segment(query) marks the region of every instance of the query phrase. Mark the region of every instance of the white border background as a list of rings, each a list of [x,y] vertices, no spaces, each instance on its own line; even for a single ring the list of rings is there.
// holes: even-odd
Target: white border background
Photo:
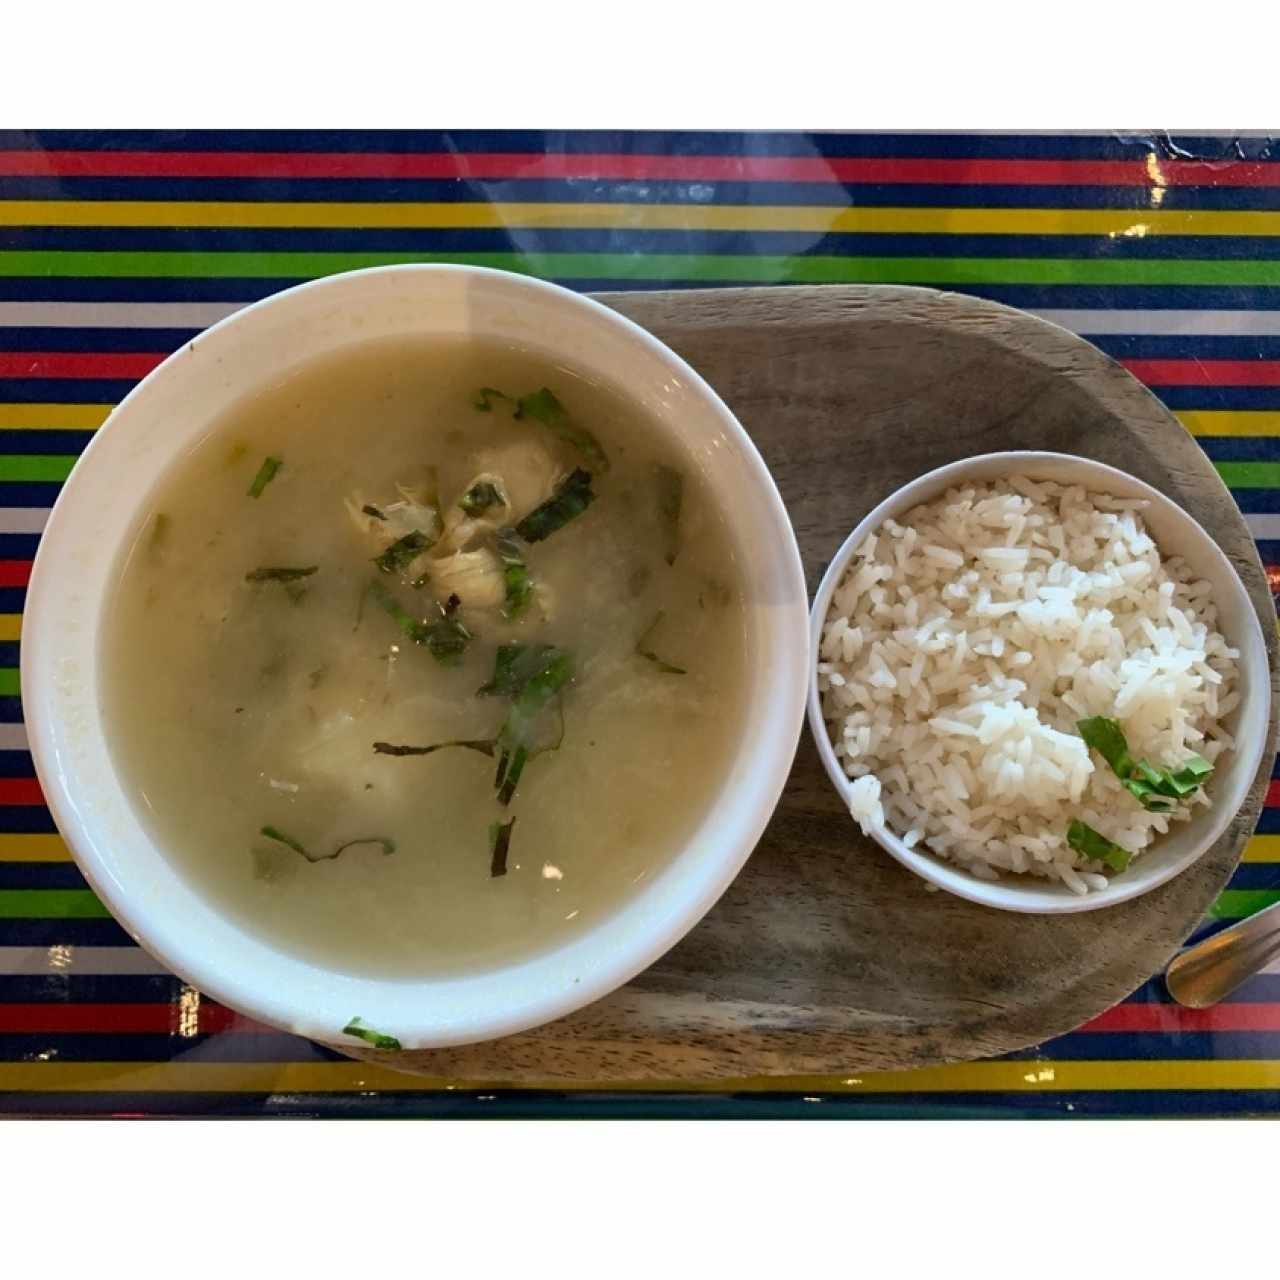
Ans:
[[[0,1216],[5,1276],[299,1276],[363,1272],[432,1276],[742,1277],[1004,1275],[1044,1279],[1268,1269],[1271,1175],[1262,1158],[1275,1129],[1251,1124],[770,1124],[442,1123],[242,1124],[204,1121],[151,1124],[12,1122],[0,1126]],[[0,127],[91,127],[1111,129],[1201,132],[1280,126],[1275,74],[1276,20],[1270,9],[1232,5],[913,5],[697,3],[486,5],[275,3],[85,5],[75,0],[0,16]]]

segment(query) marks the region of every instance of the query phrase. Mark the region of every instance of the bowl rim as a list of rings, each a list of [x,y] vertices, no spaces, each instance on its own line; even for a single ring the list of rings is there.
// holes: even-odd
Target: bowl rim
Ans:
[[[1085,456],[1045,450],[1007,450],[974,455],[933,468],[891,492],[860,520],[832,557],[819,584],[810,611],[809,674],[806,704],[809,728],[828,779],[847,806],[851,781],[838,761],[822,712],[817,670],[821,635],[835,590],[860,544],[885,521],[932,499],[967,479],[975,469],[1005,464],[1005,474],[1028,474],[1034,481],[1036,466],[1070,464],[1093,472],[1101,490],[1109,479],[1138,490],[1194,536],[1205,555],[1218,561],[1236,583],[1248,607],[1244,625],[1265,657],[1265,640],[1252,601],[1236,569],[1207,531],[1179,505],[1138,476]],[[874,827],[869,836],[903,866],[936,887],[979,905],[1026,914],[1069,914],[1097,910],[1132,900],[1161,886],[1192,866],[1223,835],[1236,815],[1237,807],[1215,803],[1204,835],[1196,845],[1145,880],[1126,881],[1121,873],[1105,889],[1078,896],[1059,883],[1011,873],[989,882],[925,850],[909,848],[886,826]],[[1245,795],[1256,776],[1266,747],[1270,719],[1271,683],[1269,677],[1260,682],[1265,703],[1261,732],[1243,747],[1237,740],[1235,755],[1247,764]]]
[[[776,545],[776,572],[790,590],[781,608],[771,604],[762,627],[795,665],[778,698],[761,711],[769,715],[750,751],[762,762],[763,783],[742,822],[743,838],[732,847],[712,844],[693,852],[679,911],[653,920],[642,945],[634,940],[623,950],[607,945],[609,926],[644,893],[633,895],[568,942],[513,962],[431,978],[340,974],[314,965],[295,953],[276,953],[297,973],[300,992],[305,972],[378,987],[421,986],[445,985],[455,978],[482,979],[557,955],[588,939],[598,940],[595,959],[569,987],[551,987],[516,1004],[472,1010],[458,1029],[441,1031],[438,1018],[391,1026],[404,1049],[443,1048],[508,1036],[556,1020],[616,990],[652,964],[696,926],[734,880],[758,844],[788,777],[803,727],[808,626],[804,572],[795,533],[777,485],[751,437],[713,387],[671,348],[634,321],[588,296],[532,276],[463,264],[412,263],[367,268],[308,281],[246,305],[203,330],[195,351],[217,349],[213,340],[267,312],[296,305],[301,296],[357,288],[372,277],[473,278],[518,297],[538,296],[612,330],[666,368],[704,408],[718,431],[731,441],[751,479],[756,505]],[[138,403],[190,350],[185,343],[138,383],[115,408],[76,461],[53,506],[34,559],[24,613],[24,630],[33,640],[20,651],[21,688],[31,754],[49,811],[89,886],[133,939],[171,971],[205,994],[257,1020],[353,1052],[362,1046],[340,1041],[340,1026],[319,1025],[308,1016],[302,994],[291,997],[245,981],[244,963],[222,967],[216,954],[179,939],[179,932],[140,909],[101,858],[91,812],[83,813],[58,761],[58,729],[48,709],[55,677],[52,660],[37,640],[68,566],[63,528],[69,513],[95,493],[97,456]],[[191,897],[254,944],[263,937],[241,924],[194,882],[181,876]],[[101,743],[115,785],[125,790],[106,740]],[[139,822],[150,850],[164,862],[163,845]],[[93,658],[101,658],[100,632],[94,624]],[[129,498],[135,515],[149,489]],[[620,377],[617,391],[628,394]]]

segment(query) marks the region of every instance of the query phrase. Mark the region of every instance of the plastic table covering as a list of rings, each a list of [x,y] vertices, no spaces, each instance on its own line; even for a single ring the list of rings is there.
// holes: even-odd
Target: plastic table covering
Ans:
[[[129,940],[84,884],[45,810],[26,747],[17,668],[24,589],[44,519],[73,461],[116,402],[168,353],[238,306],[317,275],[389,262],[460,261],[525,271],[580,289],[839,282],[913,283],[962,290],[1028,309],[1083,334],[1155,389],[1206,449],[1246,514],[1274,582],[1280,577],[1280,458],[1280,141],[1260,136],[359,132],[0,132],[0,1115],[624,1116],[1061,1116],[1280,1113],[1280,965],[1213,1010],[1191,1012],[1172,1005],[1158,978],[1078,1031],[1009,1058],[911,1072],[826,1078],[775,1078],[627,1090],[603,1081],[578,1091],[477,1090],[380,1070],[242,1019],[167,973]],[[1256,835],[1201,934],[1280,899],[1280,784],[1274,784]]]

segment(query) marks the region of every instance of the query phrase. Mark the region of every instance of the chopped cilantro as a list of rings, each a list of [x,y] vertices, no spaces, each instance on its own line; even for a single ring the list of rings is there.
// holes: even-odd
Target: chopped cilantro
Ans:
[[[262,463],[247,492],[249,496],[256,499],[260,497],[267,486],[274,478],[283,465],[281,458],[268,456]]]

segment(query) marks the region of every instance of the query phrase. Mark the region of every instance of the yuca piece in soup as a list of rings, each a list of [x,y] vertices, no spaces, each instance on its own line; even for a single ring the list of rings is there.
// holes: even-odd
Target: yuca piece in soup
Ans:
[[[720,513],[696,470],[660,439],[641,411],[572,372],[516,350],[464,340],[371,343],[303,368],[231,411],[159,486],[124,562],[106,628],[104,681],[117,761],[156,837],[178,868],[223,909],[285,949],[345,971],[410,976],[493,966],[556,945],[613,910],[682,848],[724,784],[739,731],[748,651],[742,572]]]

